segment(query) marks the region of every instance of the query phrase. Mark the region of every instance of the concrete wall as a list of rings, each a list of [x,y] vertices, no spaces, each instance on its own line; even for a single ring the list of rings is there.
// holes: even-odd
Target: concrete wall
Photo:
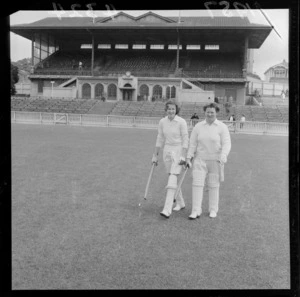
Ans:
[[[137,95],[141,94],[140,93],[140,86],[144,84],[148,86],[149,90],[149,95],[147,99],[149,101],[153,100],[152,99],[153,93],[153,89],[155,85],[160,85],[162,88],[162,97],[166,98],[166,93],[168,85],[169,86],[175,86],[176,90],[176,93],[175,98],[178,99],[179,89],[180,89],[181,79],[177,78],[158,78],[144,77],[138,79]]]
[[[38,85],[37,81],[32,81],[31,84],[30,96],[34,96],[32,97],[38,96]]]
[[[77,83],[77,90],[78,98],[82,98],[82,87],[84,83],[86,83],[90,84],[91,88],[91,98],[94,99],[95,97],[95,88],[97,83],[101,83],[103,85],[104,91],[105,96],[107,96],[108,87],[110,84],[114,84],[117,86],[118,84],[118,79],[117,77],[113,77],[111,78],[105,78],[101,79],[97,78],[78,78]],[[117,100],[121,95],[121,91],[120,93],[117,87]]]
[[[246,95],[246,89],[244,88],[239,88],[241,89],[237,89],[237,93],[236,104],[241,105],[245,105]]]
[[[31,83],[19,83],[15,84],[16,93],[19,94],[23,94],[30,95],[31,93]]]
[[[178,101],[181,102],[206,102],[204,103],[214,102],[214,96],[215,98],[214,91],[201,91],[190,89],[178,89]],[[210,100],[209,98],[210,96]]]
[[[43,90],[43,96],[46,97],[52,97],[57,98],[61,97],[66,98],[75,98],[76,96],[76,87],[72,87],[62,88],[57,87],[53,88],[53,93],[51,87],[44,87]]]
[[[257,90],[261,96],[280,96],[282,92],[282,90],[286,91],[289,87],[289,85],[284,83],[271,83],[263,81],[261,82],[249,82],[249,92],[252,93],[254,93],[256,89]]]

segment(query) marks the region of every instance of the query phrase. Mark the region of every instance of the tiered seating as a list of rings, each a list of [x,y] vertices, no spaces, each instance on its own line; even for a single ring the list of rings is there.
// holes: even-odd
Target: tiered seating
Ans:
[[[11,97],[11,111],[18,111],[64,113],[74,113],[81,114],[88,113],[92,114],[113,115],[145,117],[164,117],[166,114],[165,109],[165,102],[133,101],[104,102],[94,99],[47,99],[28,97]],[[243,113],[248,121],[271,122],[288,122],[288,108],[284,106],[277,106],[269,107],[234,105],[236,106],[232,106],[230,114],[234,114],[237,122],[239,121]],[[205,118],[203,107],[206,103],[183,103],[179,105],[181,109],[179,115],[188,121],[196,111],[201,121]],[[227,121],[229,116],[226,112],[224,106],[220,103],[220,111],[218,115],[218,119]]]
[[[174,52],[159,52],[152,50],[112,50],[110,51],[100,50],[95,52],[94,71],[97,75],[114,75],[124,73],[129,70],[134,76],[167,76],[175,73],[176,67],[176,56]],[[183,59],[182,63],[183,73],[189,77],[213,77],[217,78],[236,77],[242,77],[242,66],[238,55],[234,54],[208,53],[188,53]],[[91,50],[81,50],[59,51],[50,56],[44,61],[40,63],[34,73],[54,73],[64,72],[65,74],[78,72],[79,61],[83,62],[83,67],[82,71],[90,71],[91,63]]]
[[[240,119],[243,113],[245,115],[246,121],[251,121],[253,120],[252,111],[250,107],[251,106],[241,105],[236,105],[235,114],[237,122],[239,119],[240,121]]]
[[[183,70],[186,75],[190,77],[195,77],[199,76],[204,77],[214,77],[218,78],[235,77],[242,77],[242,66],[240,61],[238,55],[234,54],[207,53],[189,53],[187,57],[183,66]]]
[[[268,122],[281,122],[283,121],[282,118],[281,114],[278,108],[276,107],[265,107],[267,119]]]
[[[31,106],[31,102],[36,100],[30,97],[29,98],[23,97],[12,97],[11,100],[11,110],[16,111],[35,111],[36,108]]]
[[[109,63],[98,64],[98,70],[104,72],[121,72],[130,71],[134,75],[138,75],[141,73],[145,74],[150,73],[174,73],[175,69],[175,57],[162,53],[158,53],[152,52],[150,53],[146,51],[142,52],[130,51],[118,51],[110,53],[113,55],[113,59],[110,59]]]
[[[116,104],[116,102],[104,102],[97,100],[97,102],[88,112],[88,113],[93,114],[107,115],[110,114]]]
[[[288,106],[289,101],[288,98],[285,98],[284,100],[279,96],[275,97],[271,96],[265,96],[261,97],[262,104],[265,106],[269,106],[282,105]]]
[[[123,115],[126,116],[137,116],[144,103],[145,102],[134,101],[130,101],[126,109],[124,110]]]
[[[288,122],[289,120],[289,111],[288,107],[282,106],[277,106],[278,109],[281,115],[283,123],[284,122]]]
[[[41,61],[37,66],[35,73],[44,72],[55,70],[70,70],[74,69],[78,70],[79,62],[83,63],[82,68],[83,66],[83,70],[88,69],[90,68],[91,64],[91,53],[87,51],[81,50],[75,50],[73,51],[58,51],[56,52],[52,55],[48,57],[45,61]]]
[[[139,111],[138,116],[143,117],[147,117],[151,116],[154,108],[154,103],[147,101],[146,100]]]
[[[156,101],[154,104],[154,106],[152,112],[150,116],[155,117],[164,117],[166,115],[165,108],[165,104],[164,102]]]
[[[265,109],[263,108],[265,107],[257,106],[251,106],[252,116],[252,121],[264,122],[268,121],[268,120]]]
[[[194,114],[195,110],[195,103],[182,103],[180,107],[180,116],[184,118],[189,118]]]
[[[113,115],[123,115],[124,112],[127,108],[130,102],[126,101],[119,101],[114,107],[110,114]]]
[[[15,99],[14,96],[11,100],[11,110],[16,111],[44,112],[67,113],[86,113],[96,104],[97,100],[89,99],[91,100],[67,99],[59,99],[51,98],[53,99],[32,98],[26,99],[28,98],[19,99]]]
[[[176,64],[176,56],[172,53],[159,52],[146,50],[136,51],[138,50],[114,50],[110,51],[95,51],[94,68],[95,75],[110,75],[123,74],[127,71],[131,71],[133,75],[140,76],[167,76],[175,72]],[[73,50],[71,51],[59,51],[50,56],[39,64],[35,70],[35,73],[45,73],[52,74],[59,73],[70,74],[74,73],[74,75],[78,74],[79,61],[83,62],[83,67],[81,71],[91,71],[91,50]]]

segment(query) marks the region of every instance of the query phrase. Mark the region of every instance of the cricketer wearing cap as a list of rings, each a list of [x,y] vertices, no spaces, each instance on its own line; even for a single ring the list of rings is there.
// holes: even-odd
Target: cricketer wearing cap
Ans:
[[[231,149],[231,140],[229,131],[227,126],[216,118],[219,111],[218,104],[212,103],[203,107],[205,114],[205,120],[196,124],[191,133],[186,162],[188,167],[193,167],[192,176],[193,174],[192,193],[192,212],[189,218],[194,219],[198,218],[202,212],[202,207],[203,189],[206,177],[209,193],[209,211],[212,218],[216,217],[218,212],[219,198],[219,193],[220,181],[224,181],[224,165],[227,161],[227,158]],[[193,166],[190,161],[193,156],[194,159]]]
[[[157,163],[160,148],[164,147],[163,150],[163,159],[166,171],[169,176],[168,178],[167,191],[165,203],[163,210],[160,214],[167,218],[171,215],[174,197],[177,187],[177,180],[183,166],[179,164],[185,161],[189,138],[187,124],[185,120],[178,115],[180,109],[179,108],[177,103],[173,100],[168,100],[165,106],[165,111],[167,112],[167,116],[161,119],[159,123],[155,149],[152,159],[152,163]],[[184,208],[185,203],[180,189],[176,202],[176,207],[172,210],[178,211]]]

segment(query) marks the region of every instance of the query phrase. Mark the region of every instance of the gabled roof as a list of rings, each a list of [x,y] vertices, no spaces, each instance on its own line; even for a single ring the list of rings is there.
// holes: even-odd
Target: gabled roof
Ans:
[[[122,16],[128,19],[128,20],[135,21],[135,17],[123,12],[120,12],[116,14],[105,18],[97,18],[96,24],[97,23],[102,23],[115,20],[116,19],[121,17]]]
[[[33,33],[43,33],[45,31],[56,38],[60,36],[76,36],[77,39],[81,38],[87,40],[87,32],[96,34],[103,39],[116,41],[116,39],[124,40],[125,37],[131,40],[137,38],[138,40],[150,38],[154,36],[165,36],[165,40],[175,40],[177,37],[176,32],[184,32],[186,40],[195,40],[201,34],[211,36],[212,33],[218,35],[220,39],[225,34],[230,37],[235,36],[236,31],[240,36],[249,35],[249,48],[259,48],[273,29],[270,25],[266,25],[251,23],[247,17],[227,17],[223,16],[219,17],[198,16],[184,17],[165,17],[152,12],[148,12],[142,15],[135,17],[123,12],[120,12],[109,17],[98,17],[94,18],[90,17],[50,17],[28,24],[12,25],[9,30],[32,41]],[[124,34],[123,30],[127,30],[128,34]]]
[[[103,18],[99,17],[95,18],[93,23],[93,18],[89,17],[61,17],[60,19],[57,17],[50,17],[27,24],[12,25],[11,28],[33,28],[37,29],[46,28],[59,28],[61,27],[78,28],[86,27],[90,28],[94,28],[110,26],[114,27],[118,26],[122,27],[125,23],[128,26],[141,26],[141,23],[151,26],[153,25],[163,27],[174,27],[174,25],[182,27],[194,27],[203,28],[207,27],[214,28],[236,27],[241,28],[252,28],[256,27],[267,28],[271,28],[271,26],[252,23],[251,24],[248,18],[234,17],[180,17],[180,23],[178,23],[178,17],[163,17],[157,14],[150,12],[140,16],[136,17],[131,16],[123,12],[118,13],[118,14]],[[113,20],[118,18],[123,16],[124,20],[121,22],[114,22]],[[151,21],[147,21],[147,16],[154,16]],[[153,21],[156,17],[157,22]],[[145,22],[141,21],[145,18]],[[128,23],[126,20],[127,17]]]
[[[176,22],[174,19],[162,16],[154,13],[150,11],[140,16],[136,17],[136,20],[140,20],[149,16],[153,16],[153,17],[164,21],[169,23],[173,23]]]
[[[273,66],[268,68],[264,73],[265,74],[272,69],[273,69],[277,68],[282,67],[286,69],[290,68],[288,67],[288,63],[284,60],[282,62]]]

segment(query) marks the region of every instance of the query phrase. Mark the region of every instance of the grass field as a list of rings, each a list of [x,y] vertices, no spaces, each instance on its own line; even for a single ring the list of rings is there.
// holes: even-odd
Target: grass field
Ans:
[[[196,221],[187,220],[191,210],[191,177],[189,172],[182,186],[187,208],[174,214],[167,220],[159,215],[164,203],[167,178],[161,161],[155,172],[150,188],[149,198],[139,209],[138,205],[143,196],[151,164],[151,159],[156,137],[156,130],[30,125],[12,124],[12,289],[19,289],[216,289],[290,289],[288,170],[288,137],[281,137],[232,134],[232,150],[225,168],[225,180],[220,189],[220,201],[218,217],[214,219],[207,217],[208,193],[204,195],[203,206],[204,214]]]

